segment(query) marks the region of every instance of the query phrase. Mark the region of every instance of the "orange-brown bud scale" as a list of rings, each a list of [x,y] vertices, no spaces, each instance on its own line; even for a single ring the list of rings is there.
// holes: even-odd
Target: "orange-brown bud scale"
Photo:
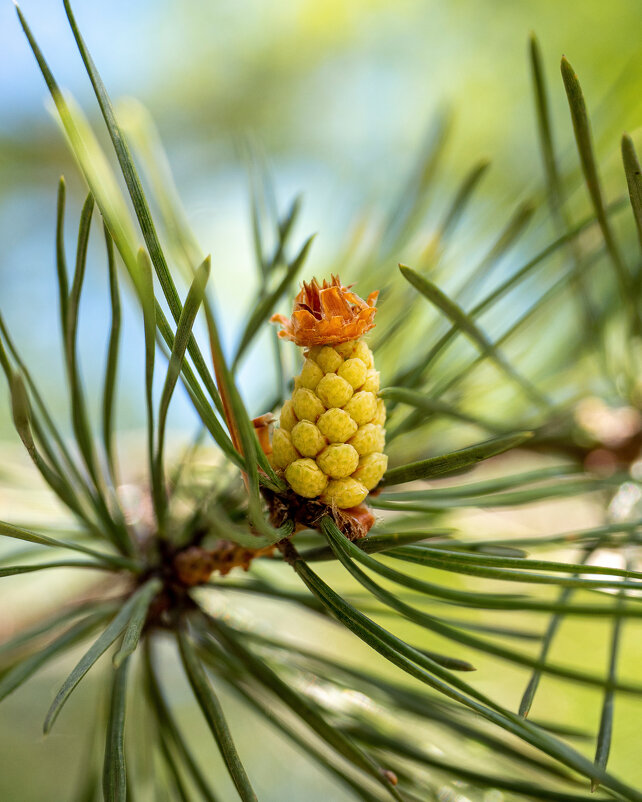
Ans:
[[[276,314],[270,319],[283,325],[283,330],[279,332],[279,336],[292,341],[302,347],[339,344],[357,339],[374,326],[375,305],[379,292],[372,292],[365,301],[342,285],[338,276],[332,276],[330,283],[324,280],[322,286],[313,278],[309,284],[304,282],[302,289],[295,299],[291,318]]]

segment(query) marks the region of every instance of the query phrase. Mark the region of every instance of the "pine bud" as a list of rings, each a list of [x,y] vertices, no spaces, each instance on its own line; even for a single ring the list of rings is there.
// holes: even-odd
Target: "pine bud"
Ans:
[[[361,337],[374,323],[376,293],[371,294],[366,302],[342,286],[337,277],[321,286],[315,280],[305,285],[296,299],[292,318],[273,317],[285,327],[279,334],[306,348],[303,368],[295,380],[295,389],[291,399],[284,404],[280,417],[280,427],[275,430],[272,445],[274,466],[284,469],[286,480],[294,492],[305,498],[318,498],[326,504],[341,509],[355,508],[380,481],[387,467],[387,457],[383,454],[385,413],[384,401],[377,398],[380,374],[375,370],[372,352]]]
[[[297,494],[307,498],[314,498],[319,496],[323,491],[328,483],[328,479],[327,475],[323,473],[313,459],[306,458],[294,460],[286,469],[285,474],[286,479],[292,488]]]
[[[294,448],[302,455],[306,457],[314,457],[324,448],[327,443],[326,439],[316,425],[311,422],[306,420],[302,420],[295,425],[291,432],[291,437]]]

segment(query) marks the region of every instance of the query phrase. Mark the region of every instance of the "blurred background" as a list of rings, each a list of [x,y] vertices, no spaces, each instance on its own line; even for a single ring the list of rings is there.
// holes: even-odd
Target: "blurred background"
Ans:
[[[559,58],[564,52],[580,75],[593,121],[602,168],[611,166],[619,190],[622,184],[618,151],[619,134],[639,125],[642,54],[633,35],[642,20],[642,8],[634,1],[571,3],[562,10],[555,2],[430,3],[425,0],[273,3],[247,2],[114,2],[105,7],[80,0],[75,5],[78,22],[113,98],[134,96],[146,106],[159,129],[190,224],[204,253],[213,254],[213,282],[231,332],[237,330],[255,286],[247,170],[242,146],[249,141],[266,155],[282,212],[298,192],[304,196],[295,242],[317,231],[306,272],[328,272],[357,219],[366,211],[388,208],[397,197],[436,119],[448,110],[452,115],[444,160],[435,178],[436,218],[471,164],[482,157],[492,161],[461,230],[473,259],[506,221],[515,204],[541,189],[541,173],[527,55],[527,39],[532,30],[540,37],[550,86],[558,149],[575,166],[570,120],[559,72]],[[36,366],[47,366],[53,396],[60,391],[54,268],[55,191],[59,175],[64,173],[69,186],[68,238],[71,243],[84,191],[53,116],[45,109],[46,89],[9,2],[0,6],[0,242],[0,296],[9,327]],[[91,90],[60,3],[26,0],[22,8],[60,84],[74,94],[105,141]],[[106,277],[101,239],[96,234],[81,316],[81,357],[103,346],[107,326]],[[241,374],[258,410],[264,393],[256,351]],[[140,425],[141,406],[136,399],[121,410],[121,423]],[[133,347],[125,370],[136,387],[143,352]],[[103,371],[96,359],[85,361],[89,387]],[[11,424],[1,415],[0,433],[11,437]],[[173,420],[183,426],[186,406]],[[412,257],[401,251],[390,264]],[[431,217],[423,227],[429,240]]]
[[[213,253],[213,283],[230,350],[256,286],[247,173],[242,152],[248,142],[265,157],[282,211],[298,192],[304,196],[295,241],[318,231],[306,273],[328,274],[365,209],[375,217],[400,192],[400,177],[411,172],[432,125],[441,114],[453,113],[446,155],[436,175],[433,208],[422,225],[427,242],[441,211],[439,196],[449,197],[473,161],[486,156],[492,164],[461,226],[470,258],[479,256],[519,201],[543,192],[527,54],[528,35],[536,31],[543,49],[558,147],[573,171],[576,167],[571,125],[559,71],[559,57],[565,53],[580,76],[587,99],[608,194],[625,186],[618,157],[620,132],[636,130],[642,118],[642,53],[639,46],[642,6],[635,0],[591,0],[562,4],[548,0],[515,3],[503,1],[365,0],[294,0],[278,3],[189,0],[113,0],[109,4],[76,0],[76,19],[113,98],[135,97],[143,103],[157,124],[189,222],[204,253]],[[71,243],[84,191],[57,124],[48,110],[45,87],[9,1],[0,5],[0,306],[9,328],[61,420],[68,419],[59,334],[54,257],[55,198],[57,179],[64,172],[69,187],[67,225]],[[54,665],[0,708],[0,797],[4,800],[64,800],[80,756],[71,707],[60,733],[41,743],[40,717],[59,674]],[[70,90],[99,130],[98,112],[60,2],[25,0],[21,6],[60,84]],[[107,278],[101,239],[95,226],[80,322],[80,355],[89,397],[97,399],[104,364],[93,355],[105,352],[108,325]],[[4,385],[0,389],[0,474],[10,474],[12,489],[0,488],[0,518],[15,518],[19,506],[28,505],[31,519],[51,520],[56,514],[45,494],[33,489],[26,461],[19,456]],[[126,300],[127,358],[121,361],[119,426],[134,439],[143,421],[142,339],[138,320]],[[262,800],[287,798],[288,789],[314,783],[309,799],[319,799],[326,780],[284,750],[282,771],[265,757]],[[10,630],[29,605],[43,605],[43,586],[13,577],[0,592]],[[258,415],[272,378],[263,371],[260,343],[244,363],[241,378],[251,409]],[[177,395],[170,417],[174,431],[192,433],[196,423],[187,401]],[[613,767],[632,782],[642,781],[642,771],[626,753]],[[634,730],[633,716],[617,730],[620,746]],[[578,625],[569,650],[592,642]],[[62,592],[64,577],[47,587],[46,594]],[[52,774],[61,776],[54,796],[47,792]],[[571,704],[581,719],[584,690]],[[413,255],[401,252],[392,258],[389,269]],[[579,520],[591,522],[591,510],[573,511]],[[78,717],[83,706],[81,694],[72,707]],[[341,799],[340,792],[328,785],[331,799]],[[255,731],[243,736],[248,743],[259,736]],[[364,297],[373,288],[356,287]],[[280,788],[273,780],[287,774]]]

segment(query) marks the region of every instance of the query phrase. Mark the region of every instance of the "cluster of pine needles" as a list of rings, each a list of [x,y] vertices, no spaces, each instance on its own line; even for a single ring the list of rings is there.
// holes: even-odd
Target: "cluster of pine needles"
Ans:
[[[518,206],[478,264],[449,256],[448,246],[486,171],[487,162],[474,163],[449,201],[439,197],[440,220],[411,267],[393,268],[409,243],[420,239],[450,123],[440,118],[417,167],[369,241],[336,256],[359,291],[382,290],[372,345],[384,378],[390,467],[369,502],[379,520],[366,538],[350,541],[329,516],[315,529],[273,528],[262,494],[286,489],[261,449],[237,382],[237,370],[252,347],[274,354],[274,394],[258,412],[277,411],[287,395],[292,348],[279,342],[268,317],[291,302],[311,242],[291,246],[301,200],[279,211],[260,165],[253,164],[252,214],[259,286],[232,359],[226,359],[208,282],[211,263],[199,256],[162,161],[122,128],[66,0],[65,10],[115,152],[108,158],[73,99],[61,92],[20,10],[21,22],[89,192],[80,216],[73,271],[67,269],[64,180],[59,184],[56,245],[59,309],[74,442],[63,434],[1,317],[0,362],[8,383],[15,428],[41,477],[70,513],[66,533],[0,521],[0,535],[30,544],[2,557],[1,576],[71,567],[92,577],[81,593],[0,645],[0,700],[6,697],[52,660],[72,650],[82,655],[54,697],[43,727],[48,733],[74,689],[108,650],[113,661],[99,676],[109,695],[108,715],[89,751],[75,800],[228,800],[232,786],[197,762],[191,733],[180,727],[166,670],[160,668],[172,646],[239,798],[254,801],[252,754],[239,754],[233,737],[243,722],[228,718],[218,697],[221,686],[332,777],[350,798],[365,800],[481,799],[490,788],[513,800],[642,799],[642,793],[607,770],[616,700],[642,693],[642,684],[622,679],[617,669],[627,620],[642,617],[642,572],[634,570],[641,523],[633,503],[642,433],[639,351],[642,267],[636,235],[642,240],[642,180],[632,140],[623,138],[623,197],[608,204],[601,188],[586,107],[577,77],[565,59],[561,68],[574,130],[589,210],[581,220],[568,208],[568,182],[557,158],[538,44],[532,40],[530,54],[546,191]],[[144,333],[149,516],[132,523],[121,503],[115,420],[121,324],[120,277],[136,298]],[[91,419],[78,363],[78,325],[93,210],[102,217],[110,288],[111,318],[100,425]],[[470,508],[528,510],[534,503],[586,497],[602,506],[602,522],[595,528],[488,539],[448,526],[453,514]],[[564,621],[575,617],[609,624],[605,671],[553,661],[548,654]],[[600,692],[598,732],[528,715],[541,687],[572,696],[580,685]],[[168,408],[179,383],[190,398],[203,427],[178,465],[166,468],[165,443]],[[490,667],[523,669],[524,694],[515,709],[483,689]],[[534,216],[546,245],[510,271],[502,260],[521,243]],[[328,631],[367,645],[352,657],[327,648]],[[186,573],[186,558],[195,548],[216,556],[203,576]],[[580,413],[588,405],[607,423],[627,409],[629,426],[618,432]],[[308,646],[282,624],[296,617],[305,622]],[[492,457],[493,472],[471,482],[465,473]],[[423,631],[443,645],[444,654],[412,641]],[[603,549],[619,556],[621,568],[594,564]],[[218,453],[205,472],[196,470],[203,450]],[[520,469],[500,455],[518,448]],[[134,151],[148,178],[145,189],[133,158]],[[164,379],[159,399],[152,388],[159,370]],[[564,556],[559,562],[536,556],[554,550]],[[484,670],[472,675],[476,653]],[[136,698],[138,714],[125,714]]]

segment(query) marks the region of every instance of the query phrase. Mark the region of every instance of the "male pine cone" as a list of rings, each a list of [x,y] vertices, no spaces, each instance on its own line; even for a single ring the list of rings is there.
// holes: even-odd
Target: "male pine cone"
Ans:
[[[386,414],[383,400],[378,398],[379,374],[375,369],[373,354],[361,336],[372,327],[377,293],[372,293],[365,302],[334,278],[320,286],[314,279],[296,296],[292,318],[276,315],[272,319],[284,325],[280,335],[305,348],[303,369],[295,379],[295,390],[281,410],[279,425],[273,433],[271,458],[275,468],[282,470],[287,482],[294,492],[305,498],[319,498],[324,503],[340,509],[356,508],[380,481],[387,467],[387,458],[383,451],[385,439],[384,425]]]

